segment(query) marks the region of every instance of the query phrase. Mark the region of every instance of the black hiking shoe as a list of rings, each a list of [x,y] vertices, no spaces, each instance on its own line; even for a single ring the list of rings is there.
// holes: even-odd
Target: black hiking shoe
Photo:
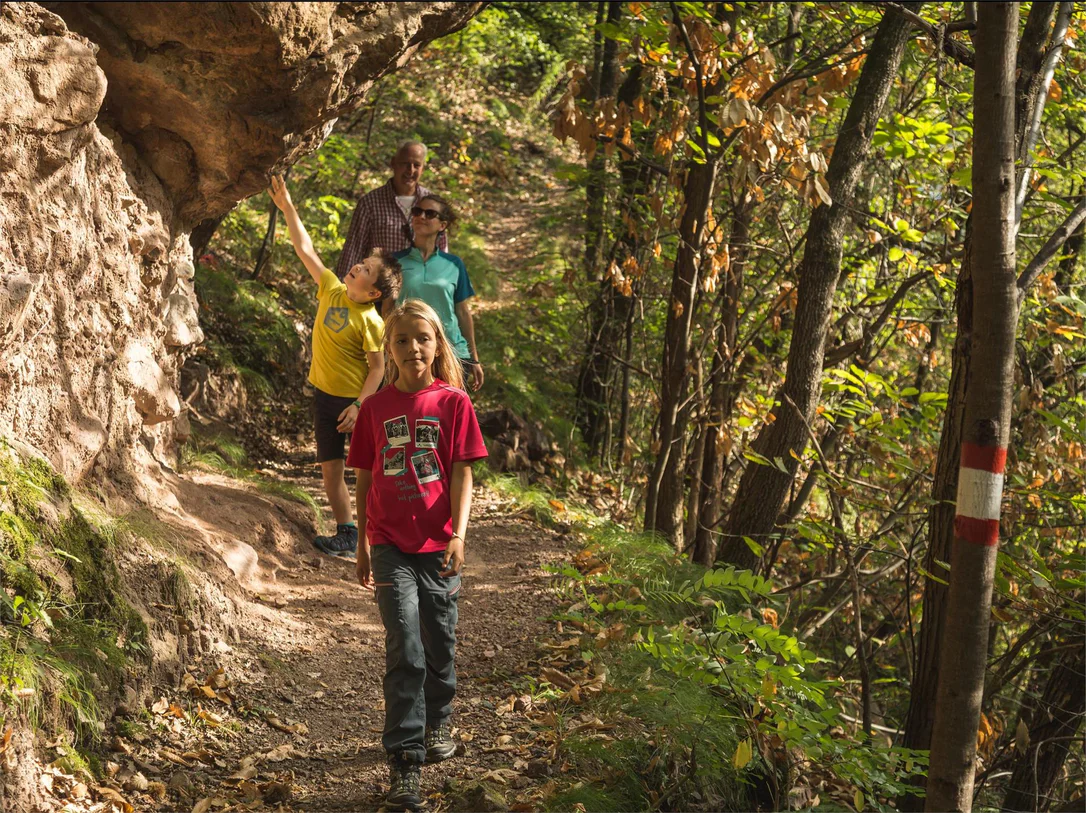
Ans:
[[[400,809],[417,810],[422,804],[420,789],[421,769],[420,764],[407,759],[402,753],[388,754],[388,760],[390,783],[390,789],[384,802],[391,808]]]
[[[314,540],[315,547],[322,552],[330,555],[348,558],[355,558],[358,539],[358,528],[354,525],[338,524],[335,536],[317,536]]]
[[[449,723],[444,722],[432,727],[427,725],[425,732],[426,763],[437,763],[455,756],[456,746],[452,739]]]

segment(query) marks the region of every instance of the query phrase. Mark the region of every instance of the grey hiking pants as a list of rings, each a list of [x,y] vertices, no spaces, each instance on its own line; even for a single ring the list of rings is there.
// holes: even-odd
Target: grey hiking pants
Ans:
[[[386,634],[386,672],[384,677],[385,721],[382,743],[387,754],[403,753],[405,757],[421,764],[425,761],[425,725],[437,726],[451,715],[456,686],[454,660],[457,605],[461,584],[460,575],[447,578],[440,577],[444,552],[405,554],[393,545],[371,546],[371,565],[376,587],[376,596]]]

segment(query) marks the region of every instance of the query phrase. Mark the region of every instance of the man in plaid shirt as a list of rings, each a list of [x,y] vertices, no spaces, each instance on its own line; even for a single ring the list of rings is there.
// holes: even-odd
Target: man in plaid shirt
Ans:
[[[352,266],[366,258],[375,247],[395,253],[411,247],[413,238],[410,222],[410,209],[430,191],[418,184],[426,163],[427,147],[418,141],[406,141],[399,148],[390,162],[392,176],[386,184],[360,197],[353,215],[346,240],[336,268],[336,275],[342,279]],[[447,237],[442,233],[438,239],[437,249],[447,251]]]

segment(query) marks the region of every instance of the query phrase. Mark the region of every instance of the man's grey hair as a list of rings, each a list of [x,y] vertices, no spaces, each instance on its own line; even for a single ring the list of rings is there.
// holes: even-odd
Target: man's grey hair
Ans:
[[[428,156],[428,148],[423,142],[416,140],[404,140],[399,146],[394,154],[394,158],[399,157],[407,151],[416,147],[421,147],[423,152],[424,162]]]

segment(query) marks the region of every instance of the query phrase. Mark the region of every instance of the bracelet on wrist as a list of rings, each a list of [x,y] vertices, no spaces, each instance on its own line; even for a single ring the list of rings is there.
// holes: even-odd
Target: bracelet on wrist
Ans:
[[[450,538],[450,542],[454,539],[458,538],[463,542],[465,541],[464,540],[463,536],[458,533],[453,533]]]
[[[355,399],[352,403],[351,405],[356,406],[354,407],[360,408],[362,404],[361,400],[359,399]]]

